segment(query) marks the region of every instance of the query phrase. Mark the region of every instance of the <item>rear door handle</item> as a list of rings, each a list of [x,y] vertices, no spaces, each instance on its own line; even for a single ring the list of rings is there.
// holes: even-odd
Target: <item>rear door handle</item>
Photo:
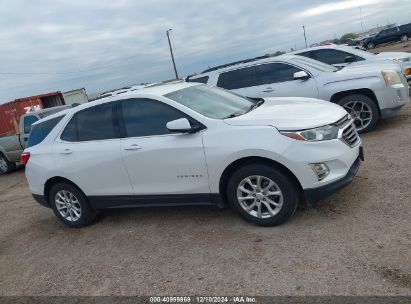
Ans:
[[[60,154],[69,155],[67,154],[71,154],[74,152],[70,149],[67,148],[65,149],[61,152],[60,153]]]
[[[275,91],[273,88],[269,87],[267,88],[265,89],[267,90],[263,90],[263,92],[267,92],[267,93]]]
[[[123,148],[125,149],[123,150],[139,150],[143,148],[137,144],[132,144]]]

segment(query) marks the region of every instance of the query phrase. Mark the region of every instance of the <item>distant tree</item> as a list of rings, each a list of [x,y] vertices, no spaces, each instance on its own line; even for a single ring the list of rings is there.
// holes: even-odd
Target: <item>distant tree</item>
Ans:
[[[274,53],[268,53],[264,55],[268,57],[273,57],[278,56],[286,53],[282,51],[277,51]]]
[[[340,41],[346,41],[350,39],[354,39],[358,37],[358,35],[354,33],[348,33],[344,34],[342,37],[341,35]]]

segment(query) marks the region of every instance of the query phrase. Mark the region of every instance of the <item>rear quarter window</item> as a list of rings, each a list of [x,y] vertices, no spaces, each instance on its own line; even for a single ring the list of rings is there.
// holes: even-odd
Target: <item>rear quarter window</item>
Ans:
[[[64,116],[65,115],[63,115],[37,124],[32,126],[31,132],[28,140],[27,147],[31,147],[37,145],[43,141],[48,135],[52,130],[60,121]]]
[[[208,80],[209,80],[209,76],[202,76],[204,77],[193,78],[189,78],[188,81],[191,82],[202,83],[207,84]]]

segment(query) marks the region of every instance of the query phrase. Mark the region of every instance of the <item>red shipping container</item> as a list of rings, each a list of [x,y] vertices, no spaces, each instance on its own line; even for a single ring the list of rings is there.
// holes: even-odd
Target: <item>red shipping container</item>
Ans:
[[[60,92],[54,92],[52,93],[44,94],[40,95],[17,99],[13,101],[0,105],[0,136],[6,135],[10,135],[19,133],[19,122],[21,116],[30,112],[40,110],[46,108],[57,106],[64,105],[64,98]]]

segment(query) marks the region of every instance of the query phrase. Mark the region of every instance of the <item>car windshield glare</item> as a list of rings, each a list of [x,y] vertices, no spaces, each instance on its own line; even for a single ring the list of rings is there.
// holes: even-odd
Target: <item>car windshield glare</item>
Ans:
[[[254,103],[245,98],[222,89],[217,88],[204,85],[196,85],[169,93],[164,96],[187,107],[207,117],[215,119],[223,119],[233,115],[240,115],[246,113]]]
[[[309,58],[301,56],[295,56],[292,60],[298,63],[303,64],[310,67],[322,72],[334,72],[338,70],[337,68],[333,67],[333,66],[319,61]]]

